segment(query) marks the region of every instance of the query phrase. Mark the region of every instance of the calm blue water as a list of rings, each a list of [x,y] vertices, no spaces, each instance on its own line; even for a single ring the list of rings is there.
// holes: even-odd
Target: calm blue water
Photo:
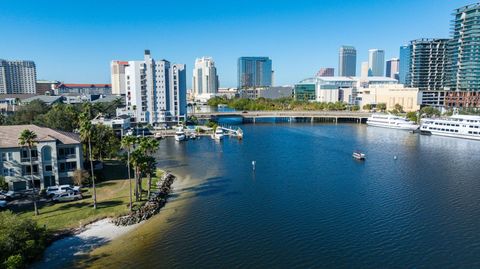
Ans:
[[[258,124],[241,126],[246,135],[243,141],[226,139],[219,144],[207,138],[178,144],[172,140],[161,143],[160,165],[180,175],[194,175],[196,184],[192,187],[176,190],[196,194],[189,200],[188,213],[172,220],[173,228],[166,233],[149,235],[148,241],[140,250],[130,249],[128,257],[136,256],[135,267],[222,268],[241,267],[245,268],[336,267],[385,268],[428,267],[480,268],[480,142],[431,136],[421,136],[400,131],[350,124]],[[353,160],[350,153],[358,148],[368,155],[364,163]],[[251,160],[256,160],[256,172],[252,171]],[[108,259],[121,259],[119,254]]]

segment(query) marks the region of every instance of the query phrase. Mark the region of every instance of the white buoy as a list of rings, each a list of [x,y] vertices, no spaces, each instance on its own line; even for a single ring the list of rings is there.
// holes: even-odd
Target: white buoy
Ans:
[[[394,159],[395,160],[397,160],[397,156],[395,154]]]
[[[255,170],[256,161],[252,161],[252,169]]]

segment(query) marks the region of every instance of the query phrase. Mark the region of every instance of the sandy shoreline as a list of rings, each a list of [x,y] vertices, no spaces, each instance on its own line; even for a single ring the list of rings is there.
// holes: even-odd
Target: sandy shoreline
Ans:
[[[112,218],[105,218],[85,226],[79,233],[65,237],[54,242],[46,249],[41,260],[33,264],[31,268],[65,268],[65,265],[69,264],[77,259],[89,254],[94,249],[106,244],[119,237],[135,229],[144,222],[128,226],[117,226],[111,222]]]

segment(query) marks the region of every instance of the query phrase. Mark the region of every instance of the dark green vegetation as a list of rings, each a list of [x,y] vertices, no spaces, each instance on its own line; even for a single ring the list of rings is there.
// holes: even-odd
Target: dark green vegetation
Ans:
[[[229,99],[222,97],[215,97],[208,100],[208,105],[215,106],[222,104],[226,105],[237,110],[263,111],[266,110],[295,110],[299,111],[304,110],[326,110],[330,111],[341,110],[359,110],[359,106],[349,106],[348,104],[341,102],[330,103],[322,102],[314,102],[294,100],[293,98],[265,99],[267,98],[249,99],[243,98]]]
[[[46,246],[47,230],[39,227],[36,222],[29,218],[23,218],[14,214],[10,211],[0,212],[0,268],[6,268],[10,269],[17,268],[24,268],[28,262],[30,262],[40,255],[41,255]]]
[[[62,104],[64,103],[55,104],[50,107],[40,100],[35,100],[27,104],[17,106],[17,111],[8,116],[0,115],[0,125],[11,125],[32,124],[64,131],[73,131],[79,127],[79,116],[83,109],[83,105]],[[121,101],[118,99],[115,101],[102,103],[102,102],[90,104],[91,110],[91,114],[96,116],[100,113],[107,117],[114,117],[116,114],[116,108],[121,105]]]

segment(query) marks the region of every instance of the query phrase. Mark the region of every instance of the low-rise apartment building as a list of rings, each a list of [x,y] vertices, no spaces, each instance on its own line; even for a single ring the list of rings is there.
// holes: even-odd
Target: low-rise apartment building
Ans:
[[[83,158],[82,145],[78,134],[59,131],[34,125],[15,125],[11,126],[0,126],[0,175],[4,176],[9,185],[10,189],[16,191],[31,189],[31,175],[30,160],[28,152],[28,148],[20,146],[18,138],[22,131],[27,129],[34,132],[37,136],[35,147],[32,149],[31,153],[33,164],[33,177],[36,188],[41,189],[54,185],[71,184],[74,171],[83,168]]]

